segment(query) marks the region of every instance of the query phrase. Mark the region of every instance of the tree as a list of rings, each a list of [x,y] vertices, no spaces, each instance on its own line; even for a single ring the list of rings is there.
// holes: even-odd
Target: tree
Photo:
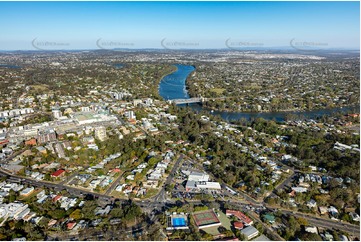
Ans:
[[[308,222],[305,218],[299,217],[298,216],[297,221],[300,225],[307,226],[308,226]]]
[[[83,218],[91,220],[95,219],[96,216],[95,216],[94,212],[97,206],[97,205],[96,201],[86,201],[83,206],[81,211],[83,215]]]
[[[69,216],[71,218],[75,220],[78,220],[82,218],[82,214],[80,209],[77,209],[73,211]]]
[[[263,225],[260,223],[255,223],[255,228],[262,234],[264,230]]]
[[[123,209],[121,208],[114,208],[110,211],[110,215],[113,217],[118,218],[122,218],[124,215]]]
[[[9,192],[8,199],[8,203],[11,203],[15,201],[17,196],[17,194],[14,190],[10,190]]]
[[[226,230],[224,233],[225,236],[228,237],[233,237],[234,235],[232,231],[230,230]]]
[[[60,219],[65,217],[66,213],[66,211],[62,209],[54,209],[56,210],[52,210],[48,211],[48,215],[55,219]]]
[[[302,232],[303,233],[298,233],[298,237],[302,240],[309,241],[322,241],[322,239],[320,235],[314,233]]]
[[[203,230],[200,230],[201,235],[202,239],[202,240],[209,241],[213,240],[213,236],[212,235],[207,233]]]

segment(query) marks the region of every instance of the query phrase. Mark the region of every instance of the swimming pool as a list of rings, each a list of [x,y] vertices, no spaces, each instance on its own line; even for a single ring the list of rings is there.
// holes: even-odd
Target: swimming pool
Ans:
[[[184,218],[172,218],[172,223],[173,227],[181,227],[186,226],[186,222]]]

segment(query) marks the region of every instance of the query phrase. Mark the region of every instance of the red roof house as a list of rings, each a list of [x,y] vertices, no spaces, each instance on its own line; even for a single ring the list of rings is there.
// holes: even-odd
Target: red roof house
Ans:
[[[59,200],[62,196],[63,195],[58,195],[51,200],[54,202],[55,202]]]
[[[72,230],[76,224],[76,222],[70,222],[67,224],[67,228],[70,230]]]
[[[234,222],[234,225],[235,229],[243,229],[244,225],[242,222]]]
[[[25,145],[27,145],[32,146],[37,144],[36,140],[37,139],[34,138],[30,139],[26,141],[25,140]]]
[[[60,169],[56,171],[50,176],[53,177],[60,177],[65,175],[65,170],[61,169]]]
[[[9,142],[6,138],[6,140],[0,141],[0,145],[7,144]]]
[[[111,171],[115,173],[117,172],[121,172],[122,171],[118,168],[115,168]]]
[[[232,215],[237,217],[239,219],[244,223],[247,225],[249,225],[253,224],[253,221],[248,217],[246,215],[239,211],[233,210],[226,210],[226,215],[228,216]]]

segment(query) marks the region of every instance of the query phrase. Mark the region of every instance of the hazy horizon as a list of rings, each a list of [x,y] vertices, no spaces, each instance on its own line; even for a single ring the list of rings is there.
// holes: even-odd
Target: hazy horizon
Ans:
[[[0,39],[0,50],[4,51],[31,50],[72,50],[121,49],[137,50],[144,49],[168,49],[172,50],[207,49],[263,49],[287,48],[299,50],[317,49],[326,50],[342,49],[351,50],[360,50],[359,2],[0,2],[0,7],[3,11],[0,20],[3,24]]]

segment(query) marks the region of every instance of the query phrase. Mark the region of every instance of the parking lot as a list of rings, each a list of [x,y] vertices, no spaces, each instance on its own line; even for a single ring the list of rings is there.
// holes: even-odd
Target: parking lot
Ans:
[[[190,199],[190,200],[194,199],[195,195],[198,194],[210,195],[216,200],[221,200],[225,201],[227,199],[227,195],[225,195],[221,192],[223,191],[217,191],[205,190],[197,192],[190,191],[188,192],[184,190],[182,190],[176,189],[176,185],[175,188],[171,193],[171,198],[174,199]]]

